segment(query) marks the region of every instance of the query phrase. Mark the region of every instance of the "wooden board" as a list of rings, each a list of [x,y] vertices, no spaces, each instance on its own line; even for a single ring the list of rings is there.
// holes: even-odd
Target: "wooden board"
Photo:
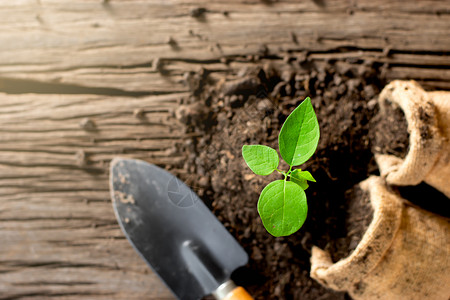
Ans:
[[[224,56],[233,57],[256,53],[264,43],[272,53],[307,50],[314,53],[342,55],[345,50],[378,53],[378,60],[391,64],[396,78],[411,77],[428,80],[450,81],[449,71],[450,60],[447,55],[450,48],[450,2],[433,0],[408,2],[384,0],[370,1],[281,1],[266,5],[261,1],[113,1],[103,2],[99,0],[67,1],[22,0],[17,2],[3,1],[0,5],[0,89],[11,93],[12,82],[3,80],[22,78],[38,82],[52,83],[54,89],[68,90],[80,87],[99,87],[115,89],[117,93],[125,91],[138,91],[149,94],[155,94],[186,90],[180,83],[181,76],[186,69],[194,68],[203,63],[209,64],[219,63],[219,59]],[[158,58],[164,61],[169,74],[163,77],[152,67],[152,62]],[[188,13],[196,7],[206,7],[208,11],[203,19],[192,18]],[[430,65],[420,59],[424,56],[431,57],[438,62]],[[176,48],[168,44],[170,36],[177,42]],[[391,56],[387,59],[381,52],[390,49]],[[17,81],[17,85],[30,85],[30,82]]]
[[[181,135],[168,120],[169,110],[178,95],[129,98],[82,95],[0,95],[0,299],[11,299],[41,297],[54,297],[61,299],[97,298],[102,299],[142,299],[143,295],[151,299],[172,299],[171,295],[131,248],[118,227],[109,197],[108,164],[113,156],[132,157],[148,160],[160,165],[169,165],[179,162],[182,157],[168,157],[166,152]],[[145,114],[144,118],[137,118],[134,114],[135,109],[142,109]],[[86,124],[93,124],[90,129]]]
[[[177,107],[177,100],[188,95],[188,88],[183,82],[183,73],[205,67],[217,77],[233,75],[244,66],[253,64],[248,56],[258,54],[263,44],[268,47],[270,61],[280,64],[285,56],[307,55],[315,61],[337,60],[341,65],[356,59],[386,64],[388,79],[417,79],[429,89],[439,88],[450,89],[450,38],[450,2],[433,0],[415,1],[366,0],[360,1],[259,1],[255,0],[173,1],[18,0],[0,2],[0,299],[173,299],[172,295],[134,252],[120,231],[114,217],[108,191],[108,163],[114,155],[140,158],[161,165],[177,164],[184,157],[173,157],[166,151],[185,138],[179,126],[170,119],[171,111]],[[191,18],[190,10],[204,6],[208,11],[203,18]],[[138,108],[145,113],[145,118],[138,118],[132,114]],[[177,46],[168,44],[169,36],[176,40]],[[226,56],[230,64],[220,62]],[[161,66],[155,67],[158,58]]]

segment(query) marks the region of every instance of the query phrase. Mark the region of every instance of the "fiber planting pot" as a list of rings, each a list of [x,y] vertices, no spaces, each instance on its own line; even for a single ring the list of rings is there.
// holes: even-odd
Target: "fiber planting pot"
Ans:
[[[372,176],[359,184],[362,190],[367,192],[374,212],[372,220],[356,249],[347,257],[335,263],[331,259],[329,253],[316,247],[312,248],[311,267],[311,277],[326,287],[339,291],[346,291],[355,299],[440,299],[447,300],[450,296],[450,235],[450,220],[423,210],[413,205],[390,190],[381,177]]]
[[[392,82],[384,88],[379,97],[380,110],[382,114],[387,101],[400,107],[404,113],[407,122],[409,135],[409,151],[404,159],[391,155],[376,155],[375,158],[379,166],[382,177],[386,178],[387,183],[393,185],[416,185],[423,181],[450,197],[450,98],[450,92],[441,91],[433,92],[427,92],[415,81],[397,81]]]

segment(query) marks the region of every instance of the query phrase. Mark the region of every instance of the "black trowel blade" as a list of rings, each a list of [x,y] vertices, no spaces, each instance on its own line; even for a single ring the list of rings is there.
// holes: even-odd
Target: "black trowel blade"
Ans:
[[[111,192],[115,213],[121,227],[126,236],[135,249],[179,299],[188,300],[201,298],[215,290],[220,284],[227,280],[232,272],[237,268],[247,263],[248,258],[247,254],[192,190],[177,178],[163,169],[143,161],[127,159],[115,159],[111,164],[110,182]]]

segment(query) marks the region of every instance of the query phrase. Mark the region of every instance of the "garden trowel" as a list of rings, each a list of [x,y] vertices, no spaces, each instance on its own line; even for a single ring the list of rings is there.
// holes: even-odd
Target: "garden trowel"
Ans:
[[[182,300],[199,299],[209,294],[213,294],[218,299],[222,300],[243,299],[247,300],[254,299],[241,287],[237,287],[230,279],[231,273],[237,268],[246,264],[248,260],[247,254],[192,190],[172,174],[154,165],[138,160],[116,158],[112,161],[110,173],[110,189],[115,213],[121,228],[134,248],[177,297]]]

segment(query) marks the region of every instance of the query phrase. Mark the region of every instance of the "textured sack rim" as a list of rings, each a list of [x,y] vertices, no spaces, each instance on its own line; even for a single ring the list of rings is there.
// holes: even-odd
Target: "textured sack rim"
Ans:
[[[409,151],[404,159],[399,158],[392,155],[375,155],[378,162],[380,157],[388,157],[391,162],[396,162],[395,167],[388,170],[382,170],[382,176],[386,176],[386,180],[391,184],[404,185],[416,185],[423,181],[434,166],[439,157],[442,145],[444,140],[438,128],[438,122],[435,107],[427,92],[415,81],[407,81],[395,80],[386,86],[380,94],[378,101],[379,101],[381,111],[383,111],[387,101],[399,105],[405,115],[408,124],[409,140]],[[428,139],[421,138],[421,129],[425,127],[429,128],[432,138]],[[429,115],[429,120],[425,121],[420,116],[424,114]]]
[[[351,286],[360,281],[369,273],[374,269],[391,246],[394,238],[400,226],[403,207],[403,203],[399,197],[388,190],[383,179],[377,176],[372,176],[360,183],[361,189],[369,193],[371,202],[374,212],[372,221],[357,247],[352,254],[336,263],[332,263],[329,253],[313,246],[311,261],[311,277],[328,287],[338,290],[348,290]]]

